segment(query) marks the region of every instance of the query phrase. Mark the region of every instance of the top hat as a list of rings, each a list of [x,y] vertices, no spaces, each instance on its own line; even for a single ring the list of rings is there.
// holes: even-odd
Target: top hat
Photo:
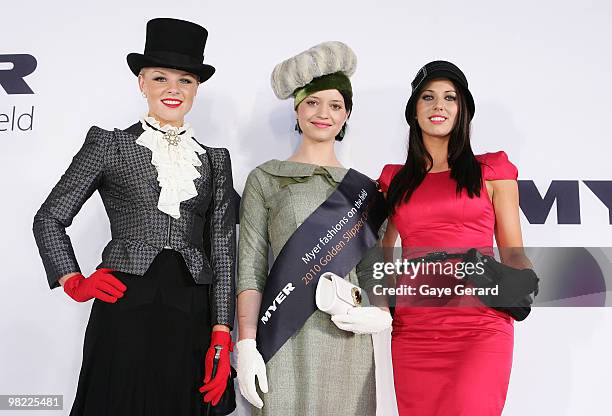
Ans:
[[[457,66],[450,62],[441,60],[431,62],[422,67],[418,72],[411,84],[412,88],[412,92],[405,109],[405,116],[409,125],[413,122],[408,115],[415,104],[419,94],[429,80],[439,78],[446,78],[454,81],[463,92],[466,98],[466,103],[470,116],[471,121],[475,111],[475,107],[474,100],[471,93],[468,88],[468,82],[463,72]]]
[[[201,26],[194,23],[182,20],[167,18],[158,18],[150,20],[147,24],[145,49],[144,54],[134,53],[128,54],[127,61],[130,68],[135,75],[139,74],[143,67],[161,67],[182,70],[198,76],[200,82],[204,82],[214,74],[215,70],[213,66],[203,64],[205,46],[208,34],[207,30]]]

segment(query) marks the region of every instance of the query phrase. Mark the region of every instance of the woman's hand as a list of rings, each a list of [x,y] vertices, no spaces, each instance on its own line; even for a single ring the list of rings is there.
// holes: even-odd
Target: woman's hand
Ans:
[[[392,322],[392,318],[387,308],[371,307],[357,307],[349,310],[347,314],[339,315],[333,315],[331,319],[337,327],[343,330],[352,332],[356,334],[372,334],[380,332],[391,327]]]
[[[265,362],[256,347],[256,343],[255,339],[243,339],[236,344],[238,354],[237,375],[239,385],[241,393],[245,399],[254,406],[261,409],[263,406],[263,401],[259,396],[256,389],[256,378],[262,393],[268,393],[268,383]]]
[[[123,297],[124,293],[127,288],[124,284],[111,274],[112,269],[104,268],[100,268],[93,273],[90,277],[86,278],[79,273],[67,278],[63,283],[64,291],[72,298],[78,302],[85,302],[93,298],[96,298],[108,303],[115,303],[119,298]]]
[[[204,385],[199,388],[200,393],[204,393],[203,402],[210,402],[213,406],[218,404],[227,386],[227,381],[230,376],[231,371],[230,358],[230,353],[233,349],[229,328],[222,326],[223,330],[217,330],[213,329],[212,333],[210,346],[207,351],[205,358],[205,372]],[[214,378],[212,376],[214,360],[218,350],[219,352],[218,362],[216,372]],[[215,328],[219,327],[216,324]]]
[[[252,289],[241,292],[238,296],[238,315],[239,337],[236,347],[238,353],[237,362],[237,377],[241,393],[245,399],[254,406],[258,408],[262,408],[264,404],[257,392],[256,385],[256,378],[259,383],[260,388],[263,393],[268,393],[268,384],[265,363],[256,346],[257,322],[262,299],[262,295],[259,291]]]

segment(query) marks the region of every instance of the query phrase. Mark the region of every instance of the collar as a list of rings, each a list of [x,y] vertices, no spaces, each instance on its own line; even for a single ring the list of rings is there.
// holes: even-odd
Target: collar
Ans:
[[[142,127],[142,123],[139,121],[125,129],[123,131],[134,136],[138,137],[145,131]]]
[[[137,139],[144,131],[141,120],[128,127],[121,131],[136,137]],[[202,149],[207,150],[206,146],[205,146],[196,140],[194,136],[192,138]]]
[[[306,177],[313,176],[318,167],[328,172],[331,177],[336,183],[340,183],[343,179],[348,170],[346,168],[327,166],[320,166],[312,164],[290,161],[283,161],[274,159],[264,163],[257,168],[259,168],[270,175],[282,177]]]

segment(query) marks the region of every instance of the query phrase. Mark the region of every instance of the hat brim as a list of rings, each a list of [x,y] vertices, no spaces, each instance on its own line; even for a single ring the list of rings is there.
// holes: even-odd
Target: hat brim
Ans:
[[[423,79],[415,91],[413,91],[407,103],[405,110],[405,117],[409,125],[411,125],[412,120],[409,119],[409,114],[410,110],[415,103],[420,93],[428,82],[433,79],[446,78],[456,82],[455,83],[464,93],[467,102],[466,103],[471,115],[470,119],[473,118],[475,111],[475,105],[473,97],[468,88],[464,88],[461,81],[456,74],[449,71],[438,70],[430,73]]]
[[[156,67],[169,68],[179,70],[183,70],[197,76],[200,82],[204,82],[210,78],[215,73],[215,69],[213,66],[205,64],[178,64],[169,62],[166,60],[159,59],[141,54],[135,53],[131,53],[127,55],[127,63],[133,73],[138,76],[142,68],[149,67]]]

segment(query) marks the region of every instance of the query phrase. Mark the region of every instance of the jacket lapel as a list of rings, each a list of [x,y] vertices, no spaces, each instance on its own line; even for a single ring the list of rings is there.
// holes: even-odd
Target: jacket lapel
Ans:
[[[136,140],[143,131],[139,122],[124,130],[115,129],[115,133],[121,155],[127,165],[135,176],[139,176],[159,194],[161,190],[157,178],[157,169],[151,164],[152,155],[151,151],[147,148],[136,143]]]

